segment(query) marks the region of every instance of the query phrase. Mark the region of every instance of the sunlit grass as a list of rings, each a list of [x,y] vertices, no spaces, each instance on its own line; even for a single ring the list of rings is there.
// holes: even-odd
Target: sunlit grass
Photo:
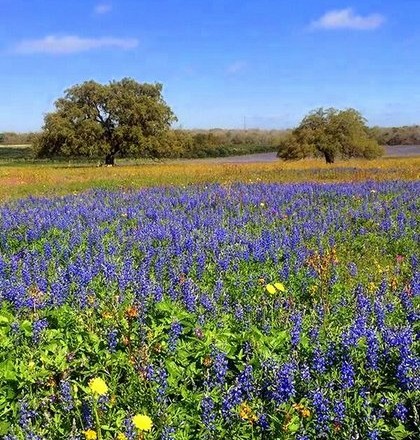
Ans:
[[[104,188],[115,189],[120,188],[133,189],[147,186],[166,185],[182,185],[217,182],[225,184],[236,182],[300,182],[304,181],[329,182],[374,180],[415,180],[420,178],[420,157],[407,158],[386,158],[370,161],[356,160],[340,161],[332,165],[327,165],[321,160],[314,159],[295,162],[255,163],[249,164],[228,164],[193,161],[174,162],[119,166],[111,168],[88,165],[83,166],[59,164],[27,165],[5,165],[0,168],[0,201],[33,195],[57,195],[80,191],[92,188]]]

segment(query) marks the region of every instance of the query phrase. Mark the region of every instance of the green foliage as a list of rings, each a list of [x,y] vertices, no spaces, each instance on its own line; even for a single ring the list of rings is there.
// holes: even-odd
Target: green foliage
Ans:
[[[232,130],[213,129],[209,130],[192,130],[184,131],[184,135],[190,140],[186,144],[186,148],[181,157],[191,158],[222,157],[275,151],[278,144],[287,134],[287,130]]]
[[[377,141],[372,137],[365,120],[359,112],[353,109],[349,109],[340,111],[333,108],[326,109],[320,108],[308,114],[290,135],[279,144],[278,156],[286,160],[295,160],[310,156],[324,156],[327,163],[333,163],[337,157],[347,158],[354,157],[360,157],[372,159],[380,156],[383,152]]]
[[[416,218],[415,199],[392,183],[387,191],[368,185],[340,192],[332,185],[328,191],[306,185],[288,201],[271,193],[265,184],[252,198],[245,185],[219,188],[209,198],[192,198],[198,188],[191,188],[177,199],[166,189],[155,190],[167,195],[161,201],[144,190],[138,198],[147,202],[138,208],[125,193],[70,197],[56,201],[43,217],[34,199],[13,205],[26,207],[33,217],[23,220],[10,205],[5,211],[8,228],[0,241],[0,276],[5,293],[0,308],[0,437],[10,434],[21,440],[36,435],[46,439],[85,438],[89,428],[105,440],[120,440],[134,414],[147,414],[153,420],[153,429],[135,437],[150,440],[162,439],[165,428],[174,428],[174,439],[224,439],[296,440],[300,436],[330,439],[368,438],[368,433],[376,430],[383,439],[417,439],[419,392],[403,389],[396,375],[405,349],[418,359],[418,322],[410,329],[409,319],[418,315],[420,304],[417,293],[414,262],[419,250],[416,229],[411,227]],[[246,368],[252,367],[254,393],[248,398],[243,390],[227,414],[223,410]],[[327,399],[327,432],[319,434],[319,411],[311,395],[321,387]],[[294,392],[287,398],[270,398],[288,384],[282,368],[291,362],[297,366],[293,379]],[[369,368],[367,327],[373,331],[380,351],[378,369]],[[347,356],[355,370],[355,384],[349,388],[342,387],[342,365]],[[103,379],[109,391],[99,400],[88,385],[93,378]],[[343,345],[345,336],[361,322],[363,329],[352,346]],[[212,397],[214,422],[210,423],[203,416],[203,400]],[[325,371],[318,371],[314,363],[319,349],[329,357]],[[226,370],[221,381],[217,376],[218,353],[226,360]],[[396,405],[402,403],[409,413],[403,422],[394,416]],[[296,315],[303,317],[297,342],[292,343]],[[335,408],[341,402],[346,408],[344,416],[336,420]],[[192,293],[197,308],[187,309],[188,292]],[[242,251],[252,244],[254,256],[246,259]],[[20,281],[33,267],[33,283]],[[40,333],[35,330],[41,320],[49,324]],[[404,331],[410,341],[393,342]],[[86,407],[94,413],[93,421],[86,420]],[[229,257],[229,265],[222,271],[219,264]],[[182,326],[174,339],[173,323]],[[261,427],[262,415],[267,415],[265,432]],[[217,254],[213,249],[215,237],[220,241]],[[286,242],[291,237],[298,242],[291,248]],[[183,274],[183,261],[188,261],[188,274]],[[212,234],[211,225],[225,225]],[[115,344],[110,343],[111,332],[116,332]],[[308,369],[309,379],[303,376],[305,364]],[[205,265],[200,262],[199,255],[206,255]],[[42,290],[36,284],[49,281]],[[185,223],[170,221],[185,217]],[[378,323],[383,309],[384,323]],[[69,290],[64,298],[64,282]],[[218,222],[210,223],[215,213]],[[196,245],[190,252],[187,243]]]
[[[0,133],[0,143],[5,145],[22,146],[30,145],[34,140],[37,134],[30,132],[23,133],[9,132]]]
[[[172,111],[162,98],[162,84],[139,83],[132,79],[125,78],[120,81],[113,81],[106,85],[90,81],[72,87],[66,91],[65,96],[55,101],[56,110],[46,115],[44,122],[44,130],[34,142],[34,148],[38,157],[48,157],[56,155],[91,157],[101,155],[105,156],[106,162],[112,164],[116,155],[134,155],[138,157],[157,157],[161,155],[160,146],[168,147],[169,142],[166,138],[170,125],[176,118]]]
[[[420,145],[420,125],[415,125],[413,126],[391,127],[375,127],[371,128],[371,132],[380,145]]]

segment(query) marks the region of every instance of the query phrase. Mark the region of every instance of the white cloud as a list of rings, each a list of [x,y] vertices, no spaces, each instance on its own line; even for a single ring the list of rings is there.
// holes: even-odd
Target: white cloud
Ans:
[[[238,73],[242,71],[246,68],[247,65],[248,64],[242,61],[237,61],[228,66],[225,73],[233,75]]]
[[[110,12],[112,9],[112,5],[108,3],[103,3],[96,5],[94,9],[95,14],[100,15],[106,14]]]
[[[312,23],[311,28],[324,29],[330,30],[333,29],[344,29],[367,30],[375,29],[381,26],[385,21],[385,17],[382,15],[377,13],[364,16],[358,15],[350,8],[347,9],[333,10],[326,13],[317,20]]]
[[[112,48],[116,49],[125,50],[132,49],[138,46],[138,40],[129,38],[125,39],[108,37],[96,38],[84,38],[77,36],[64,36],[60,37],[56,36],[47,36],[43,39],[25,40],[17,44],[14,51],[21,54],[34,54],[38,53],[59,55],[64,54],[70,54],[89,51],[91,50]]]

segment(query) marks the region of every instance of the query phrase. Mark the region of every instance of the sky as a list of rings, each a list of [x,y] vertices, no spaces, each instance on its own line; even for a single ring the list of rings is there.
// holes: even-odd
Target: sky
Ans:
[[[367,118],[369,125],[394,126],[420,124],[420,0],[174,0],[0,0],[0,131],[35,131],[41,129],[44,115],[54,109],[54,102],[68,87],[91,79],[103,83],[129,76],[140,82],[159,82],[163,84],[164,98],[178,117],[177,128],[245,128],[279,129],[293,127],[310,111],[319,107],[356,108]]]

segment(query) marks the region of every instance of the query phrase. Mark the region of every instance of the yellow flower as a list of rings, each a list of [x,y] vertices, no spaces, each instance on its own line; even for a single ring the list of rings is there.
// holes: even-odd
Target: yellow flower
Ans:
[[[267,284],[266,286],[266,290],[271,294],[272,294],[272,295],[276,293],[276,288],[271,284]]]
[[[303,418],[307,418],[310,417],[311,413],[309,409],[305,408],[301,410],[301,414]]]
[[[293,404],[292,407],[297,411],[298,411],[303,418],[307,418],[310,417],[311,413],[309,409],[304,406],[303,404],[299,403],[297,404]]]
[[[239,408],[239,416],[244,420],[246,420],[252,423],[253,423],[259,420],[258,419],[254,413],[251,407],[245,402],[242,402]]]
[[[125,434],[123,433],[119,433],[117,436],[117,440],[127,440],[127,438]]]
[[[135,427],[140,430],[143,431],[150,431],[153,425],[151,418],[146,415],[142,415],[138,414],[134,416],[132,420]]]
[[[284,284],[279,282],[275,282],[277,283],[274,283],[275,288],[279,291],[281,292],[285,292],[286,290]]]
[[[95,440],[97,439],[97,435],[96,432],[90,429],[86,431],[84,431],[85,439],[88,440]]]
[[[90,379],[89,386],[90,390],[95,394],[99,395],[99,396],[107,394],[108,388],[104,380],[100,378],[95,378],[91,380]]]

